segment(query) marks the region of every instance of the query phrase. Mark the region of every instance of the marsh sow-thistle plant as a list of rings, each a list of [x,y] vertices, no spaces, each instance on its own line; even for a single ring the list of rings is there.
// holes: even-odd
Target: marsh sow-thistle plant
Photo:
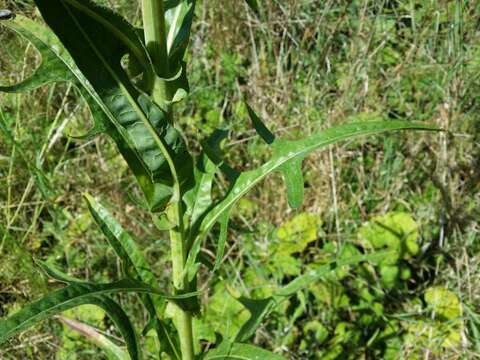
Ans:
[[[363,122],[337,126],[295,141],[275,137],[261,121],[251,108],[247,106],[252,125],[260,136],[271,148],[271,158],[259,167],[245,172],[238,172],[224,162],[218,148],[219,136],[198,140],[202,145],[201,153],[193,153],[187,147],[173,109],[189,92],[187,65],[184,61],[194,15],[194,0],[142,0],[143,29],[137,29],[116,13],[89,0],[34,0],[47,26],[18,15],[14,18],[7,10],[1,13],[2,24],[28,40],[37,48],[42,57],[42,63],[30,77],[18,84],[0,87],[3,92],[28,91],[52,82],[69,82],[77,88],[90,109],[94,125],[84,137],[92,137],[103,132],[112,139],[135,177],[151,214],[152,222],[161,231],[169,232],[172,285],[158,283],[149,264],[134,240],[92,195],[84,195],[90,212],[123,265],[123,281],[98,284],[74,278],[44,263],[38,263],[44,272],[65,285],[0,322],[0,343],[37,322],[83,304],[91,304],[101,307],[109,316],[124,339],[126,349],[108,341],[109,352],[116,358],[142,359],[139,337],[153,330],[157,335],[158,358],[184,359],[282,359],[278,355],[248,344],[260,324],[280,302],[322,277],[331,267],[327,266],[298,277],[268,298],[259,300],[239,298],[251,316],[232,339],[220,334],[221,344],[210,344],[208,352],[202,353],[200,344],[195,344],[191,318],[201,316],[197,286],[197,274],[201,266],[200,249],[212,228],[218,223],[221,231],[215,241],[215,262],[206,271],[217,271],[225,252],[227,228],[230,214],[237,201],[273,171],[281,173],[286,184],[289,205],[295,209],[302,204],[304,189],[301,169],[303,160],[313,151],[345,139],[388,131],[407,129],[429,130],[434,128],[424,124],[405,121]],[[135,328],[122,307],[112,297],[112,293],[137,293],[150,318],[142,330]],[[222,196],[212,196],[212,192],[221,193],[216,187],[215,174],[222,172],[229,178],[229,186]],[[372,257],[364,256],[339,261],[340,265],[368,260]],[[247,1],[253,8],[257,4],[253,1]]]

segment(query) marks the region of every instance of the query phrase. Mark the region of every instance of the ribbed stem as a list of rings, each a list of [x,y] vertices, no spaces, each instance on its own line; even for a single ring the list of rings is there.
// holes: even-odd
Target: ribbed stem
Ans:
[[[166,43],[165,24],[165,18],[163,0],[142,0],[142,9],[145,38],[147,49],[154,64],[156,72],[159,77],[152,82],[152,96],[154,101],[161,106],[171,99],[171,95],[168,90],[168,83],[161,78],[168,78],[169,74],[169,68]],[[170,231],[171,261],[172,259],[173,274],[172,279],[174,287],[176,293],[184,293],[189,291],[188,285],[185,279],[186,245],[184,236],[183,217],[183,213],[181,204],[180,187],[177,177],[175,175],[174,194],[168,212],[169,219],[175,224],[175,228]],[[182,356],[182,360],[194,360],[194,353],[192,323],[192,315],[188,312],[175,305],[175,314],[174,322],[178,331]],[[171,115],[168,105],[166,111]]]
[[[176,292],[181,293],[189,292],[188,284],[185,278],[185,265],[187,256],[186,243],[184,235],[182,219],[181,202],[177,202],[172,204],[169,210],[169,218],[175,222],[177,226],[170,231],[170,240],[173,276],[173,282]],[[193,330],[192,327],[192,315],[188,312],[175,305],[174,321],[180,338],[180,344],[183,360],[194,360]]]
[[[145,40],[147,48],[152,59],[157,73],[164,76],[168,76],[168,63],[166,39],[164,11],[163,0],[142,0],[142,10],[144,30]]]
[[[163,104],[171,99],[171,95],[168,90],[168,83],[162,79],[169,78],[169,66],[165,26],[164,7],[163,0],[142,0],[142,11],[144,31],[145,41],[147,49],[153,62],[154,68],[156,73],[159,77],[150,79],[151,92],[156,102],[163,107]],[[163,109],[170,113],[168,107]]]

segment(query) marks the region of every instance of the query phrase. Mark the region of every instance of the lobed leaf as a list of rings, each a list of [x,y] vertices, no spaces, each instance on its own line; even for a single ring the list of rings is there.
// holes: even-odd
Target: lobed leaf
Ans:
[[[15,20],[1,23],[17,33],[32,43],[42,56],[42,61],[39,67],[35,70],[33,74],[21,82],[10,86],[0,86],[0,91],[7,92],[15,92],[30,91],[52,82],[58,82],[67,81],[78,85],[78,80],[74,72],[75,66],[67,51],[63,47],[54,33],[44,26],[32,20],[21,15],[18,15]]]
[[[37,5],[47,23],[55,32],[74,59],[77,66],[91,84],[101,100],[101,108],[109,117],[107,132],[114,140],[135,175],[146,196],[152,210],[158,210],[164,207],[172,195],[172,188],[176,175],[172,159],[181,164],[180,168],[188,168],[191,161],[181,136],[168,122],[167,115],[146,96],[142,94],[133,86],[121,65],[121,58],[130,51],[130,40],[137,38],[136,45],[142,49],[143,55],[147,57],[147,51],[134,28],[108,9],[100,7],[89,1],[82,1],[82,6],[78,6],[77,0],[61,0],[59,6],[51,7],[49,0],[36,0]],[[99,20],[97,13],[105,14],[106,22]],[[105,23],[110,21],[115,25],[115,31]],[[128,34],[120,37],[118,28],[121,34]]]
[[[250,313],[250,317],[246,323],[242,326],[235,338],[235,341],[241,342],[246,341],[253,336],[258,328],[266,317],[273,311],[277,304],[277,303],[274,297],[271,297],[263,299],[252,299],[244,297],[241,297],[237,299]]]
[[[246,103],[245,104],[245,105],[253,126],[259,136],[263,139],[265,143],[270,144],[274,142],[275,138],[274,133],[273,135],[267,127],[266,127],[262,121],[250,106]]]
[[[37,0],[36,3],[48,25],[53,29],[58,38],[52,32],[25,18],[19,17],[14,21],[8,21],[4,23],[32,42],[41,52],[43,59],[42,64],[33,76],[21,84],[3,88],[4,91],[25,91],[55,81],[69,81],[79,88],[91,109],[95,124],[89,135],[105,132],[114,140],[120,152],[135,175],[152,211],[162,210],[172,196],[175,177],[186,189],[192,177],[192,161],[181,136],[175,128],[169,124],[166,114],[146,96],[141,93],[130,81],[121,64],[122,57],[127,54],[133,54],[143,66],[143,70],[147,75],[153,72],[153,67],[138,32],[122,18],[109,10],[88,0],[60,0],[54,8],[48,0]],[[174,160],[179,169],[178,175],[174,168]]]
[[[197,268],[196,259],[202,242],[215,223],[221,219],[224,214],[230,211],[237,201],[268,175],[279,170],[283,175],[286,182],[289,202],[298,208],[303,197],[303,177],[301,173],[301,163],[312,152],[331,144],[347,139],[389,131],[410,129],[415,130],[440,130],[435,126],[417,122],[401,121],[374,121],[342,125],[323,130],[304,139],[292,141],[278,138],[272,142],[273,154],[271,159],[258,168],[244,172],[235,177],[226,195],[203,219],[188,256],[186,268],[191,279],[195,273]]]

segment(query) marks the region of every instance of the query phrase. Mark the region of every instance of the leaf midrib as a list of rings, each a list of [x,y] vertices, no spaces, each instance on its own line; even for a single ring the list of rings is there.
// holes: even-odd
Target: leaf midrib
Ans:
[[[135,111],[154,139],[157,145],[160,149],[169,166],[174,181],[174,185],[177,199],[179,199],[179,182],[174,163],[165,145],[158,135],[153,127],[148,120],[145,115],[124,85],[110,65],[98,50],[94,43],[79,23],[75,16],[63,2],[73,0],[63,0],[62,3],[79,30],[88,43],[88,44],[102,63],[119,87],[122,93]]]
[[[107,28],[114,34],[124,42],[127,46],[133,52],[135,56],[145,67],[152,71],[154,70],[150,63],[145,61],[144,55],[147,53],[138,48],[138,47],[129,37],[124,35],[121,31],[114,26],[108,21],[107,21],[101,16],[84,5],[75,0],[62,0],[69,3],[74,7],[81,11],[87,13],[90,17],[95,19]]]
[[[15,332],[16,330],[21,329],[24,324],[28,323],[34,319],[41,318],[42,315],[72,302],[79,300],[86,297],[94,297],[99,295],[124,292],[145,293],[153,294],[161,296],[167,299],[187,299],[199,293],[190,293],[178,295],[166,295],[161,293],[161,292],[147,286],[120,286],[116,287],[117,283],[119,286],[123,281],[118,281],[120,282],[100,285],[85,283],[77,283],[73,285],[70,285],[70,287],[84,287],[88,290],[94,287],[94,291],[79,294],[45,309],[37,313],[33,316],[27,319],[8,332],[7,335]],[[69,287],[66,287],[55,292],[61,295],[60,292],[65,292]],[[31,304],[39,303],[46,298],[42,298]],[[0,339],[4,339],[9,336],[2,336]],[[55,297],[54,293],[49,296]],[[11,319],[7,319],[7,321],[11,321]]]
[[[285,156],[279,155],[272,157],[269,161],[258,168],[242,173],[236,181],[236,183],[242,183],[246,182],[246,186],[241,186],[241,189],[238,193],[231,196],[238,187],[234,185],[229,191],[228,196],[212,210],[211,216],[207,216],[198,236],[202,236],[206,232],[215,224],[220,215],[266,176],[280,167],[287,162],[298,157],[307,156],[317,148],[333,143],[344,138],[351,136],[354,129],[347,134],[343,134],[332,137],[320,143],[314,144],[307,147],[298,152],[294,152]],[[380,132],[399,130],[405,129],[434,130],[434,128],[422,123],[423,128],[419,127],[419,124],[412,124],[410,128],[404,124],[399,124],[387,129],[376,129],[361,133],[359,136],[366,136]],[[291,141],[292,144],[296,142],[299,144],[304,140]],[[374,122],[379,125],[383,122]],[[277,160],[283,157],[282,161]],[[248,183],[249,179],[252,182]],[[257,176],[255,175],[261,173]]]

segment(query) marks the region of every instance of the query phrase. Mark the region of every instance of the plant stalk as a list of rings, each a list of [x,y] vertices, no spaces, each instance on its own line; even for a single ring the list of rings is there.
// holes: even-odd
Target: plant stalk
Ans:
[[[146,46],[153,63],[156,74],[153,79],[149,79],[150,88],[155,101],[160,104],[170,100],[171,96],[168,90],[168,84],[166,80],[169,76],[169,66],[167,45],[165,28],[165,16],[163,0],[142,0],[142,12],[145,40]]]
[[[185,276],[185,265],[187,257],[186,243],[184,233],[181,203],[180,199],[176,200],[177,196],[174,194],[174,199],[168,210],[168,216],[170,220],[174,222],[176,226],[170,231],[170,240],[172,267],[173,283],[176,293],[185,293],[190,291]],[[194,360],[194,355],[192,314],[182,309],[178,306],[174,304],[175,311],[174,314],[174,322],[180,338],[180,344],[183,360]],[[175,194],[181,193],[179,187],[175,186]]]
[[[164,79],[168,78],[169,74],[168,54],[166,42],[165,21],[165,17],[163,0],[142,0],[142,10],[145,39],[146,45],[158,76],[153,82],[152,87],[152,96],[154,101],[161,106],[171,99],[171,95],[168,90],[168,83]],[[181,199],[180,186],[176,174],[172,174],[175,180],[173,197],[167,212],[168,217],[176,225],[170,232],[170,240],[172,267],[172,279],[174,287],[176,293],[184,293],[190,291],[184,275],[184,270],[187,256],[186,242],[184,234],[183,215]],[[179,336],[182,360],[194,360],[194,352],[192,322],[192,314],[173,304],[175,309],[174,320]],[[166,112],[171,118],[171,112],[169,106],[167,106]]]

